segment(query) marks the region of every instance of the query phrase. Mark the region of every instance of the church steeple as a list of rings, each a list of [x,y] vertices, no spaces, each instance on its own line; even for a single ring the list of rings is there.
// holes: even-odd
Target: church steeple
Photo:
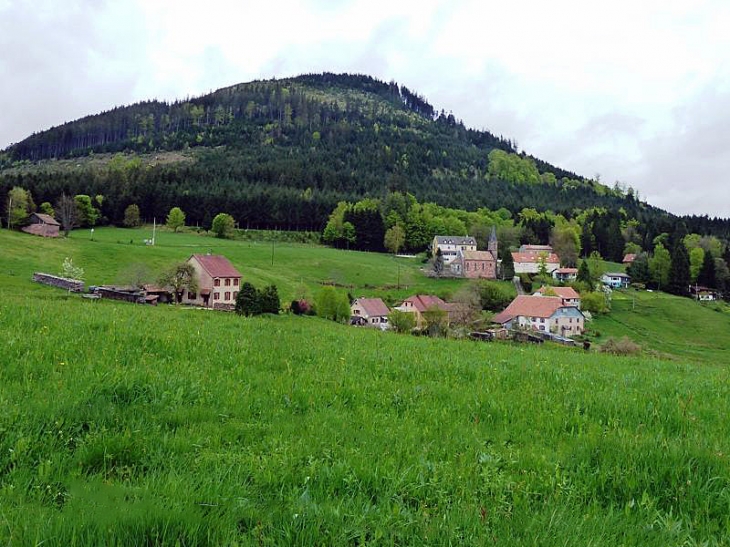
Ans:
[[[498,242],[496,232],[496,227],[492,225],[492,230],[488,241],[487,250],[492,252],[496,258],[497,257],[498,249]]]

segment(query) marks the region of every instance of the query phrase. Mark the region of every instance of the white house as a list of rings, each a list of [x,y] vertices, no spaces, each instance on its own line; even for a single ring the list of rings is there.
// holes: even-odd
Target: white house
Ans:
[[[578,268],[563,267],[557,269],[552,272],[553,278],[560,282],[571,282],[577,279]]]
[[[514,270],[515,274],[526,273],[531,274],[535,274],[539,273],[541,264],[544,262],[547,273],[551,274],[560,267],[560,258],[554,253],[549,253],[543,251],[539,252],[511,252],[514,264]]]
[[[519,328],[552,333],[567,337],[583,334],[585,317],[578,307],[574,305],[565,305],[561,297],[541,296],[532,296],[522,295],[516,297],[504,311],[494,316],[493,321],[508,329]]]
[[[624,273],[616,272],[610,272],[602,275],[601,280],[602,283],[612,288],[625,288],[629,286],[631,280],[630,276]]]
[[[439,249],[445,265],[450,264],[457,256],[458,251],[477,251],[477,243],[475,237],[465,236],[435,236],[432,245],[432,253],[435,258]]]

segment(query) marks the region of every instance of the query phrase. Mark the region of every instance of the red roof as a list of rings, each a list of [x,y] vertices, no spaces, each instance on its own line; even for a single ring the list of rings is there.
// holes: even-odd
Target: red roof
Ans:
[[[564,274],[568,275],[573,274],[577,274],[579,269],[575,268],[565,267],[563,268],[559,268],[553,273],[560,274]]]
[[[538,297],[522,295],[515,298],[504,311],[494,316],[493,321],[497,323],[503,324],[518,316],[544,318],[549,318],[560,308],[564,307],[561,297]]]
[[[365,313],[368,317],[381,316],[389,315],[390,311],[385,303],[379,298],[359,298],[355,300],[354,304],[359,304],[363,309]]]
[[[630,263],[634,261],[636,257],[636,254],[632,253],[629,253],[625,255],[622,262],[625,263]]]
[[[550,287],[551,290],[559,297],[563,299],[580,299],[580,295],[571,287]],[[537,291],[537,293],[543,294],[548,291],[548,287],[544,286]]]
[[[205,255],[195,254],[190,257],[196,259],[201,266],[211,277],[215,278],[230,277],[228,278],[242,277],[236,268],[224,256],[218,255]]]
[[[450,308],[448,304],[438,297],[433,295],[416,295],[405,299],[403,303],[409,302],[421,313],[430,308],[436,307],[445,311],[450,311]]]
[[[560,260],[558,256],[554,253],[530,253],[512,252],[513,262],[516,263],[539,263],[542,256],[545,256],[545,262],[548,264],[559,264]]]

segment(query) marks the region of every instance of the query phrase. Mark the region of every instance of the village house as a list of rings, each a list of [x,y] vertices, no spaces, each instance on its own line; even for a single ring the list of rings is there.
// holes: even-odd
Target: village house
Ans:
[[[351,323],[357,325],[367,326],[384,329],[388,327],[388,315],[390,311],[385,303],[379,298],[356,298],[351,305]]]
[[[534,293],[534,296],[555,296],[561,298],[563,305],[568,306],[574,306],[580,308],[581,306],[581,299],[580,294],[571,287],[552,287],[542,286],[539,290]]]
[[[576,280],[577,278],[578,269],[576,268],[563,267],[557,269],[552,272],[553,278],[562,283],[568,283]]]
[[[50,215],[39,213],[31,213],[29,220],[30,224],[27,226],[22,228],[22,231],[31,234],[46,237],[59,237],[60,224]]]
[[[528,254],[539,254],[543,253],[548,254],[553,253],[553,248],[549,245],[540,245],[522,244],[518,250],[518,252]]]
[[[437,296],[431,295],[415,295],[404,300],[400,305],[394,308],[402,312],[413,313],[415,316],[415,323],[417,328],[425,327],[426,323],[423,313],[430,309],[438,309],[446,312],[448,316],[448,321],[451,322],[453,314],[458,311],[454,305],[447,303]]]
[[[539,273],[541,264],[544,263],[546,271],[549,275],[560,267],[560,258],[554,253],[543,250],[535,251],[530,249],[526,252],[519,251],[511,253],[513,258],[515,274],[527,273],[528,274],[535,274]],[[538,247],[536,246],[522,246],[521,249],[527,247]]]
[[[440,249],[444,265],[449,265],[457,256],[457,251],[477,251],[477,243],[475,238],[468,236],[435,236],[432,245],[432,254],[435,259]]]
[[[241,273],[222,255],[207,255],[193,254],[188,260],[195,270],[198,280],[198,292],[191,292],[186,289],[181,303],[212,308],[225,309],[233,309],[240,287]]]
[[[451,272],[456,276],[468,278],[473,278],[496,279],[498,267],[498,244],[495,227],[493,227],[488,243],[488,249],[485,251],[467,251],[459,249],[455,258],[450,265]]]
[[[583,334],[585,318],[580,309],[573,305],[564,305],[562,298],[546,296],[530,296],[522,295],[516,297],[505,310],[494,317],[493,322],[509,329],[522,329],[553,333],[566,337]]]
[[[625,273],[617,272],[610,272],[602,275],[601,280],[603,284],[612,288],[627,288],[630,284],[631,277]]]
[[[634,262],[635,258],[636,258],[636,254],[632,253],[629,253],[624,256],[622,263],[627,266]]]
[[[696,285],[690,285],[690,294],[697,300],[703,302],[712,301],[716,301],[719,297],[717,292],[713,289],[704,286]]]

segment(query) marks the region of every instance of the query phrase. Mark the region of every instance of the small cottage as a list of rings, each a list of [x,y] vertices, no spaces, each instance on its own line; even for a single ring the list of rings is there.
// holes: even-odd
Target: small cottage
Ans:
[[[576,280],[577,278],[578,269],[576,268],[562,267],[564,268],[559,268],[553,271],[553,278],[562,283],[568,283]]]
[[[631,280],[630,276],[624,273],[618,272],[610,272],[602,275],[601,280],[603,284],[612,288],[627,288],[630,284]]]
[[[27,233],[44,237],[59,237],[60,225],[52,216],[41,213],[32,213],[29,220],[30,224],[21,230]]]

